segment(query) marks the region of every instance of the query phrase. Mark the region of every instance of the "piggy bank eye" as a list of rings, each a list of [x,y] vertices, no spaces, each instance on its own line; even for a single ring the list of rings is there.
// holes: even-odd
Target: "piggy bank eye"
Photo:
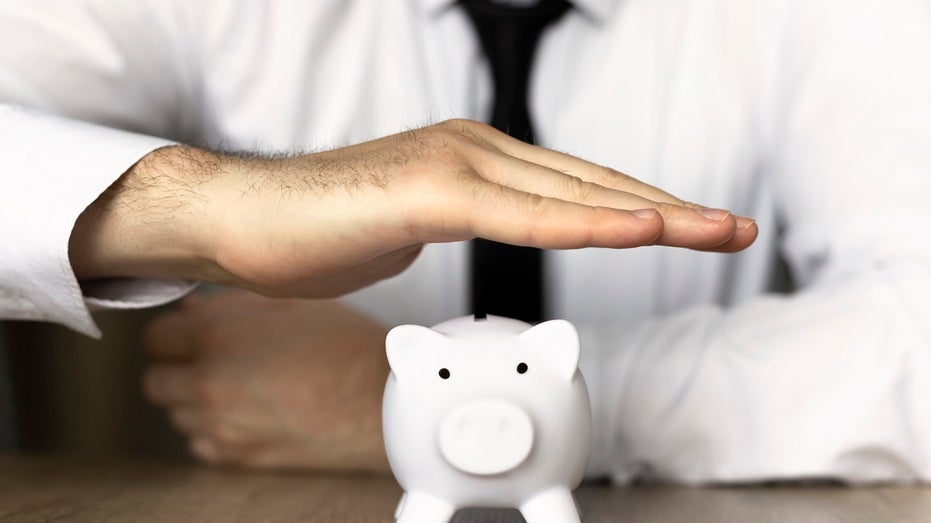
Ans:
[[[445,380],[449,378],[450,374],[449,370],[445,368],[441,368],[439,371],[439,376],[443,379]]]
[[[528,368],[527,364],[523,362],[522,362],[520,363],[519,363],[516,369],[519,374],[523,374],[527,372]]]

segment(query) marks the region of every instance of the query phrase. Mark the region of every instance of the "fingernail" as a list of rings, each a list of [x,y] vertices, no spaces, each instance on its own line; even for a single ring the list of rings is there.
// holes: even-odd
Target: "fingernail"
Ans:
[[[657,210],[650,208],[646,208],[644,209],[640,209],[631,211],[633,215],[638,218],[645,219],[653,219],[657,214]]]
[[[735,215],[736,223],[738,229],[744,229],[752,226],[756,221],[751,218],[745,217],[743,216]]]
[[[729,211],[721,209],[705,208],[700,208],[695,211],[712,220],[719,221],[724,221],[731,214]]]

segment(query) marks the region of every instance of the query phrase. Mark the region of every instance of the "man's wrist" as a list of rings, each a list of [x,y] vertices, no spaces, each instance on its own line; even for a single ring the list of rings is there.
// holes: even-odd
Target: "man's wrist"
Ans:
[[[214,263],[218,223],[215,207],[219,204],[213,194],[213,188],[225,174],[222,155],[186,146],[171,146],[152,151],[130,168],[86,209],[77,219],[69,244],[69,255],[74,272],[79,280],[121,277],[147,277],[176,278],[215,281],[224,279]]]

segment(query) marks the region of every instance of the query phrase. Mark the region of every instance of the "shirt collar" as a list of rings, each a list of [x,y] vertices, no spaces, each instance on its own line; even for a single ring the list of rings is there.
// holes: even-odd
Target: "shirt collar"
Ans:
[[[621,2],[621,0],[571,0],[572,4],[587,17],[596,23],[602,23],[607,21]],[[456,0],[415,0],[423,12],[429,16],[434,16],[443,12],[454,4]]]

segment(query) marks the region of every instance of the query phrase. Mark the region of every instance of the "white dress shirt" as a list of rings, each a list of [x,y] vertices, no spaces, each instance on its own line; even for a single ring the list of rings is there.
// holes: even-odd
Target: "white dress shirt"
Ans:
[[[830,477],[861,481],[931,479],[931,132],[931,7],[926,0],[574,0],[575,8],[543,36],[534,72],[531,105],[538,142],[618,169],[688,199],[757,218],[761,237],[749,250],[732,256],[663,248],[551,252],[546,257],[551,315],[572,320],[583,333],[583,371],[591,391],[597,430],[590,472],[622,481],[641,476],[691,482]],[[189,289],[183,282],[121,281],[79,288],[67,259],[67,240],[77,215],[139,157],[174,140],[221,149],[313,150],[345,145],[452,117],[484,119],[490,105],[490,76],[466,17],[450,0],[181,1],[7,0],[0,4],[0,102],[15,105],[0,108],[0,168],[5,193],[0,202],[0,315],[61,322],[87,334],[97,333],[87,306],[139,306],[171,299]],[[388,323],[432,323],[466,313],[465,245],[429,246],[409,272],[346,298]],[[774,284],[784,266],[797,287],[789,291]]]

